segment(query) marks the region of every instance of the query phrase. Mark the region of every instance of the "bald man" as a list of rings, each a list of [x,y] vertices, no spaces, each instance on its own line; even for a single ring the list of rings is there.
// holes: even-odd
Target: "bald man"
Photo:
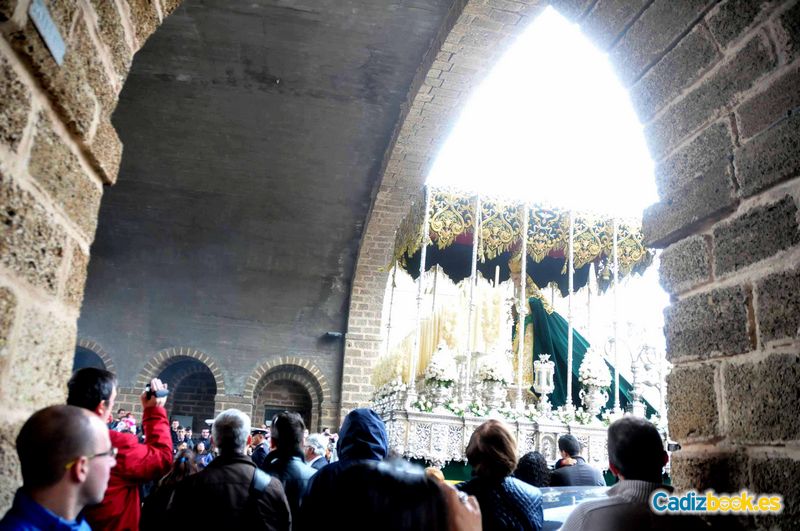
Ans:
[[[112,447],[107,427],[98,417],[83,409],[74,406],[58,405],[43,409],[33,414],[23,426],[16,440],[16,446],[21,466],[23,485],[17,492],[12,506],[0,523],[0,531],[50,529],[68,529],[76,531],[89,531],[90,527],[79,514],[85,506],[98,503],[102,500],[109,480],[111,468],[115,466],[116,449]]]

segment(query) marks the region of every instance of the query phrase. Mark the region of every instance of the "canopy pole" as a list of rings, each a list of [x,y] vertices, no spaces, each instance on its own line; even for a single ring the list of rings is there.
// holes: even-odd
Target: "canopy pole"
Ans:
[[[470,399],[472,374],[471,367],[472,352],[474,348],[473,331],[473,322],[475,311],[474,290],[477,279],[477,271],[478,249],[481,228],[482,204],[479,193],[476,197],[472,257],[472,263],[470,279],[469,304],[467,339],[466,368],[466,380],[464,388],[464,395]]]
[[[588,338],[591,343],[593,335],[592,334],[591,309],[592,287],[592,283],[595,277],[594,274],[594,263],[590,263],[589,270],[589,275],[587,285],[587,301],[586,306],[587,310],[586,317],[586,333]]]
[[[614,409],[616,413],[620,412],[620,395],[619,372],[618,345],[618,275],[619,267],[618,244],[618,221],[615,216],[613,220],[613,305],[614,309],[613,324],[614,352]]]
[[[435,265],[434,270],[434,275],[432,293],[432,303],[431,308],[432,312],[431,315],[433,316],[435,315],[436,305],[437,283],[438,279],[438,273],[439,267]]]
[[[395,261],[394,266],[392,271],[390,296],[389,307],[386,329],[387,329],[386,336],[386,355],[388,355],[390,351],[390,341],[392,324],[393,304],[396,286],[397,261]]]
[[[571,209],[569,213],[569,231],[568,254],[568,309],[567,314],[568,328],[567,363],[566,400],[565,405],[569,408],[573,408],[572,393],[572,376],[573,354],[573,326],[572,303],[574,284],[574,211]]]
[[[430,213],[430,188],[426,186],[425,191],[425,206],[421,240],[420,263],[419,275],[418,279],[416,304],[417,308],[415,332],[413,347],[410,356],[410,374],[408,387],[407,400],[410,404],[416,400],[416,379],[417,363],[419,355],[421,332],[421,316],[423,296],[424,278],[427,251],[427,247],[430,239],[429,233]]]
[[[520,275],[520,292],[518,314],[518,342],[517,383],[518,384],[516,409],[521,412],[524,408],[523,395],[524,352],[525,318],[527,314],[527,306],[526,285],[527,275],[526,271],[527,263],[527,232],[529,220],[529,211],[527,205],[523,205],[523,216]]]

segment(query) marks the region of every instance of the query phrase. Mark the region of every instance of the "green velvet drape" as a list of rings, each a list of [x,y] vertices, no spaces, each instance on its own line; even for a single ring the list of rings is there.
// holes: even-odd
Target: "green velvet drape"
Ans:
[[[541,301],[537,298],[531,297],[529,301],[530,312],[525,321],[526,328],[529,322],[533,324],[533,359],[537,360],[540,353],[547,353],[551,355],[551,360],[555,362],[555,371],[554,378],[555,390],[550,395],[550,402],[556,407],[566,404],[566,387],[568,323],[560,314],[554,311],[550,314],[545,310]],[[579,395],[581,385],[578,379],[580,366],[587,350],[590,345],[582,335],[573,329],[572,401],[574,405],[582,404]],[[620,375],[620,405],[624,410],[631,401],[631,384]],[[609,388],[609,399],[606,405],[607,410],[613,408],[613,395]],[[656,412],[649,403],[646,402],[648,416]],[[613,377],[613,367],[606,362]]]

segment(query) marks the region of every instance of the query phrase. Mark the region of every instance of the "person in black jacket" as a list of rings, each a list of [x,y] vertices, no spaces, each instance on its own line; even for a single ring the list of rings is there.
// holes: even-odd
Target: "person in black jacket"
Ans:
[[[345,418],[340,430],[337,445],[338,460],[323,467],[312,477],[307,494],[304,499],[300,515],[295,530],[311,531],[329,527],[331,515],[339,513],[342,509],[330,494],[343,487],[338,476],[349,467],[359,463],[383,461],[388,452],[388,440],[384,422],[373,410],[365,408],[359,408],[351,411]]]
[[[263,468],[265,460],[268,454],[266,438],[267,430],[260,428],[253,428],[251,431],[252,445],[253,451],[251,455],[251,458],[258,468]]]
[[[606,484],[601,471],[586,463],[584,459],[579,455],[581,451],[581,445],[577,438],[570,434],[559,437],[558,445],[562,458],[561,463],[575,463],[573,464],[564,464],[552,473],[550,479],[550,486],[605,486]]]
[[[283,531],[291,529],[291,516],[289,504],[280,481],[274,477],[267,477],[265,486],[258,488],[257,467],[245,453],[249,440],[250,418],[238,409],[229,409],[220,413],[213,422],[212,433],[219,455],[203,470],[188,477],[176,487],[173,500],[166,512],[167,525],[163,528],[214,529]]]
[[[302,499],[306,492],[310,478],[315,474],[316,470],[305,463],[302,448],[303,436],[305,425],[299,414],[285,411],[277,414],[273,417],[270,435],[270,445],[271,451],[266,457],[261,469],[279,479],[283,485],[291,510],[294,520],[297,517]]]
[[[328,442],[328,438],[320,434],[312,434],[306,438],[306,441],[304,451],[304,457],[309,466],[310,466],[316,470],[319,470],[329,463],[328,462],[325,456]]]

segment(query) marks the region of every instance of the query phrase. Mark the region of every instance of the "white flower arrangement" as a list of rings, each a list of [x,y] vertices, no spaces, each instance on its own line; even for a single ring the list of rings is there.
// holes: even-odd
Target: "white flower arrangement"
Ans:
[[[589,387],[608,388],[611,383],[611,374],[605,361],[601,355],[593,349],[588,349],[579,369],[579,380],[584,386]]]
[[[444,407],[451,412],[457,416],[462,417],[465,415],[465,405],[454,401],[449,401],[451,402],[446,403]]]
[[[577,423],[583,425],[587,425],[593,422],[595,418],[590,412],[583,408],[577,408],[574,414],[574,418]]]
[[[575,412],[574,408],[569,408],[565,406],[561,406],[555,410],[554,415],[558,420],[565,424],[570,424],[575,418]]]
[[[374,394],[373,401],[377,402],[385,398],[393,397],[406,391],[407,385],[398,378],[379,387]]]
[[[502,356],[498,355],[489,355],[480,360],[476,373],[477,378],[482,381],[496,381],[507,385],[513,380],[511,364]]]
[[[417,401],[412,404],[412,407],[420,411],[425,412],[432,412],[434,407],[432,402],[426,399],[425,395],[420,395]]]
[[[435,385],[443,387],[450,387],[454,385],[458,375],[457,367],[452,352],[448,349],[441,346],[433,355],[424,373],[424,380],[430,385]]]

